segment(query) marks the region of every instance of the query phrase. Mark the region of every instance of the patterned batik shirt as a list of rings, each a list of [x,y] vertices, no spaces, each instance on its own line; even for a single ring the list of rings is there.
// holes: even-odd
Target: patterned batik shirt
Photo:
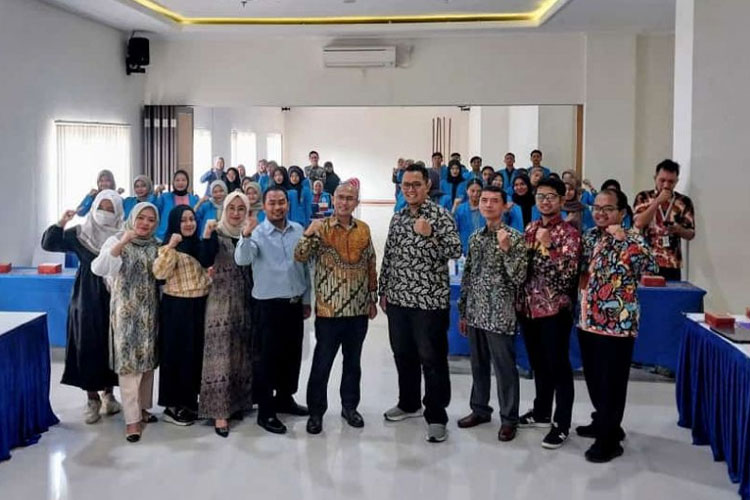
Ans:
[[[395,213],[391,220],[380,273],[379,294],[386,297],[387,302],[400,306],[427,310],[448,309],[450,305],[450,290],[447,260],[462,257],[462,248],[459,236],[453,219],[448,211],[427,199],[419,208],[416,214],[412,214],[408,206]],[[432,233],[428,238],[419,234],[414,230],[414,225],[419,217],[426,219],[432,227]]]
[[[643,274],[657,274],[658,268],[653,253],[636,230],[627,231],[625,241],[618,241],[604,230],[593,228],[584,234],[582,241],[583,251],[581,263],[582,273],[580,292],[581,313],[578,326],[583,330],[597,334],[620,337],[636,337],[638,332],[639,308],[637,293],[638,282]]]
[[[695,230],[694,211],[693,203],[690,198],[674,191],[674,196],[672,200],[663,206],[658,208],[649,226],[643,229],[643,233],[646,243],[650,246],[660,268],[678,269],[682,267],[681,240],[679,236],[669,234],[667,226],[678,224],[689,230]],[[644,212],[658,195],[656,190],[640,192],[635,199],[633,212],[637,215]]]
[[[460,298],[458,304],[460,317],[466,319],[469,326],[496,333],[511,335],[515,334],[516,319],[515,302],[518,290],[525,281],[528,263],[527,251],[523,236],[520,232],[503,224],[501,228],[509,232],[510,247],[507,253],[499,248],[496,232],[486,227],[476,230],[469,239],[468,253],[463,272]]]
[[[377,303],[377,285],[376,258],[368,225],[362,221],[353,218],[350,227],[342,226],[334,216],[324,219],[318,235],[308,237],[303,235],[297,243],[294,254],[295,259],[300,262],[306,262],[311,258],[315,258],[315,272],[316,316],[328,318],[341,317],[365,316],[369,314],[370,305]]]
[[[533,319],[553,316],[563,311],[572,311],[577,281],[580,251],[580,234],[573,226],[557,215],[545,225],[542,220],[531,222],[526,228],[524,236],[529,256],[529,267],[525,284],[519,298],[519,310],[525,317]],[[536,240],[536,233],[541,227],[550,231],[551,246],[546,248]]]

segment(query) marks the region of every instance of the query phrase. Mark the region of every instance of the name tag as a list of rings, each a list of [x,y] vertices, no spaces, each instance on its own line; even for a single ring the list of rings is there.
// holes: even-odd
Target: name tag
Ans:
[[[661,246],[666,247],[670,247],[671,245],[670,236],[664,236],[662,237],[661,238]]]

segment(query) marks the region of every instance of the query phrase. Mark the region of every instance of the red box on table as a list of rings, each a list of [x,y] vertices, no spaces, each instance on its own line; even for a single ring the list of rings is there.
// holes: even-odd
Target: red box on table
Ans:
[[[0,273],[10,273],[12,269],[12,264],[10,263],[0,263]]]
[[[666,279],[661,276],[657,276],[645,275],[647,276],[642,276],[641,281],[641,285],[649,287],[666,287]]]
[[[735,318],[731,316],[724,314],[718,314],[709,312],[705,312],[705,320],[707,324],[715,328],[733,328],[735,325]]]
[[[52,263],[43,263],[39,264],[37,268],[38,274],[60,274],[62,271],[62,264],[56,263],[58,264]]]

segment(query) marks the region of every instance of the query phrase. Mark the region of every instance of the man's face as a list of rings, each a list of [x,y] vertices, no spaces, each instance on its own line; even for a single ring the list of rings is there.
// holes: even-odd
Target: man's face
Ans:
[[[673,192],[678,181],[678,175],[675,173],[661,169],[655,177],[656,190],[660,192],[665,189]]]
[[[540,153],[536,152],[532,154],[531,155],[531,161],[533,166],[537,166],[541,164],[542,159],[542,155]]]
[[[319,155],[317,153],[313,153],[309,155],[309,158],[311,166],[318,166],[319,159]]]
[[[592,208],[593,216],[596,226],[603,229],[613,225],[619,225],[623,219],[624,211],[617,210],[617,197],[609,193],[604,192],[598,194]]]
[[[475,159],[470,162],[471,167],[473,171],[477,171],[480,169],[482,161],[480,160],[482,159]]]
[[[506,166],[507,167],[513,167],[515,162],[515,159],[513,155],[507,154],[509,155],[505,155],[504,159],[504,163]]]
[[[265,174],[267,171],[267,162],[264,160],[260,160],[258,163],[257,167],[257,171],[262,174]]]
[[[532,186],[536,186],[538,183],[543,177],[543,171],[540,169],[534,169],[531,174],[530,179]]]
[[[334,203],[335,213],[338,215],[347,217],[352,215],[359,203],[357,189],[350,185],[344,184],[337,188],[334,194]]]
[[[500,219],[505,209],[505,204],[500,193],[486,191],[482,191],[479,200],[479,209],[482,216],[487,220],[496,221]]]
[[[279,222],[286,218],[288,210],[288,203],[286,194],[280,191],[274,190],[267,193],[265,202],[264,203],[264,208],[266,215],[270,222]]]
[[[420,172],[414,172],[406,171],[403,176],[401,186],[402,191],[406,200],[409,205],[421,205],[427,198],[430,186],[429,180],[424,179],[424,178]]]
[[[561,206],[561,197],[552,187],[546,186],[542,186],[537,189],[535,197],[536,201],[536,206],[542,215],[551,216],[560,212]]]
[[[442,165],[443,161],[443,157],[439,155],[432,157],[432,167],[435,168],[440,168]]]
[[[218,170],[223,170],[225,165],[224,159],[222,158],[217,158],[217,160],[215,162],[215,168]]]

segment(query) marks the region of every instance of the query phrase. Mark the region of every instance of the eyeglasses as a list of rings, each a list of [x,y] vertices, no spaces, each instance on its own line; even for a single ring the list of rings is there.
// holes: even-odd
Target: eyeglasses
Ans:
[[[426,184],[419,182],[414,183],[410,183],[406,182],[408,183],[402,183],[402,190],[406,191],[411,190],[416,190],[421,188]]]
[[[592,207],[592,212],[595,213],[603,213],[607,215],[611,214],[618,211],[617,207],[611,205],[603,206],[596,206],[596,205]]]
[[[554,201],[560,198],[560,195],[552,193],[547,193],[549,194],[536,194],[535,197],[536,201],[540,202],[549,201]]]

